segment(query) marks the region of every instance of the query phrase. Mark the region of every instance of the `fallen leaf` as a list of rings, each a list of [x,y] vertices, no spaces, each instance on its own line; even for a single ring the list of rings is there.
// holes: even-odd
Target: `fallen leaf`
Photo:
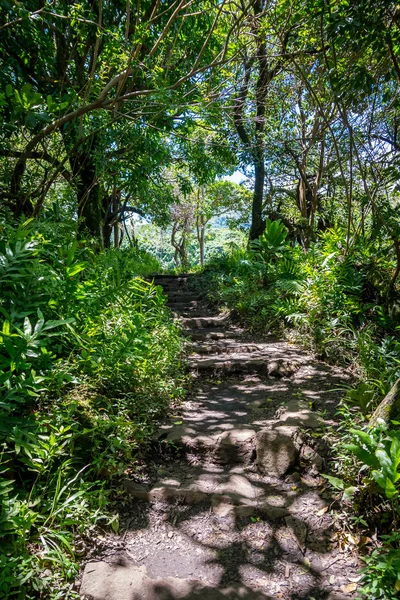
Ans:
[[[346,593],[350,593],[356,590],[358,586],[357,585],[356,583],[350,583],[342,587],[341,590]]]
[[[321,516],[325,514],[328,511],[329,507],[327,506],[319,510],[316,514],[317,516]]]

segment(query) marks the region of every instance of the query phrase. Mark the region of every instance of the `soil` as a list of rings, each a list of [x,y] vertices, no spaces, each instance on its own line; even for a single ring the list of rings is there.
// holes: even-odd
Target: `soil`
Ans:
[[[356,597],[360,566],[355,547],[341,525],[339,505],[331,495],[321,474],[326,472],[329,453],[327,426],[336,427],[335,410],[342,394],[337,389],[350,381],[345,371],[322,363],[298,347],[271,337],[256,341],[232,322],[228,314],[216,314],[190,285],[190,276],[158,276],[155,281],[168,293],[170,308],[182,322],[190,350],[189,363],[193,377],[192,389],[182,406],[160,428],[153,441],[153,456],[147,457],[145,470],[126,480],[120,495],[119,509],[122,534],[108,534],[96,540],[84,569],[80,583],[81,597],[88,600],[203,600],[222,599],[343,600]]]

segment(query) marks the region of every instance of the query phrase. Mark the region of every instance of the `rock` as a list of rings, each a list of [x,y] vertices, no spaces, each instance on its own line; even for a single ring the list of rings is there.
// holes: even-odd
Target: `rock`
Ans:
[[[164,600],[168,599],[181,600],[191,598],[201,600],[235,600],[239,598],[243,600],[264,600],[266,595],[240,584],[232,583],[222,587],[208,582],[168,576],[154,578],[148,577],[145,566],[139,567],[127,561],[119,560],[118,563],[109,563],[102,561],[88,563],[84,570],[80,592],[82,598],[90,600]]]
[[[294,466],[298,460],[299,454],[298,446],[295,442],[298,432],[298,428],[292,427],[279,426],[273,429],[266,429],[259,431],[256,435],[257,466],[262,473],[279,477],[284,476],[290,468]]]
[[[285,519],[286,526],[291,529],[296,537],[300,547],[304,550],[307,536],[307,525],[301,520],[293,516],[286,516]]]
[[[140,500],[148,500],[149,495],[147,486],[135,482],[130,480],[123,480],[123,487],[131,496]]]
[[[248,464],[251,460],[255,444],[255,431],[250,429],[233,429],[223,433],[220,438],[218,447],[216,453],[218,461],[223,464],[239,464],[241,463]]]
[[[182,323],[185,328],[195,328],[200,329],[216,327],[221,327],[229,321],[227,316],[214,316],[212,317],[183,318]],[[195,298],[189,298],[192,299],[197,299]]]
[[[304,428],[319,429],[323,424],[323,420],[316,414],[309,410],[303,410],[296,412],[290,412],[286,411],[281,414],[280,418],[280,422],[286,425],[291,426],[295,426]]]
[[[298,362],[281,359],[268,363],[267,368],[267,372],[268,376],[281,378],[286,377],[290,377],[300,368],[300,364]]]
[[[194,504],[202,502],[207,497],[207,493],[203,492],[195,485],[184,487],[186,486],[178,487],[170,487],[167,485],[158,485],[150,490],[148,493],[148,499],[153,502],[171,502],[178,500],[187,504]]]
[[[301,458],[308,463],[312,465],[317,472],[321,472],[323,470],[324,462],[323,458],[313,449],[306,445],[301,448]]]
[[[219,485],[215,491],[216,494],[227,494],[232,495],[233,498],[237,498],[237,505],[242,498],[252,499],[256,498],[262,494],[263,490],[255,485],[246,477],[242,475],[234,474],[229,476],[229,480],[226,482]]]
[[[211,497],[212,511],[213,513],[220,517],[224,517],[229,515],[234,511],[234,507],[233,500],[230,496],[221,496],[220,494],[216,494]]]
[[[95,563],[88,563],[85,568],[80,591],[81,596],[94,600],[132,600],[136,598],[142,600],[160,600],[167,597],[178,600],[186,598],[191,591],[199,586],[199,582],[172,577],[159,578],[153,579],[147,576],[146,568],[137,566],[127,561],[119,561],[116,565],[100,561]]]
[[[80,591],[80,595],[94,600],[126,600],[132,598],[132,591],[143,589],[147,577],[145,566],[137,567],[130,563],[124,561],[124,565],[118,564],[111,564],[101,561],[87,564],[84,571]]]
[[[265,399],[259,399],[248,403],[248,407],[253,411],[258,411],[262,410],[270,404],[269,400]]]
[[[286,478],[286,482],[287,481],[291,483],[297,483],[301,481],[301,474],[296,471],[292,473]]]
[[[213,513],[220,517],[224,517],[233,514],[237,516],[245,517],[250,516],[257,512],[258,506],[257,502],[244,498],[230,494],[222,495],[224,494],[214,494],[211,499]]]

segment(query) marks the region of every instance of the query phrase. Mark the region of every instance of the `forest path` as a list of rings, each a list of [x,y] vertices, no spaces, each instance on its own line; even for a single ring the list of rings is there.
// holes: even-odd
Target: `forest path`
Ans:
[[[126,530],[123,535],[110,535],[100,541],[85,568],[80,589],[82,598],[93,600],[260,600],[264,599],[303,600],[342,600],[354,597],[357,586],[359,562],[341,527],[339,514],[330,511],[333,503],[320,475],[327,452],[324,430],[326,423],[334,424],[334,412],[340,396],[334,389],[346,382],[346,374],[314,359],[298,347],[270,338],[256,342],[230,321],[228,315],[212,313],[190,283],[190,277],[159,276],[154,279],[168,294],[170,307],[181,320],[191,343],[190,365],[194,376],[193,389],[181,408],[160,429],[154,443],[155,455],[145,474],[125,481],[126,494],[121,497],[121,520]],[[156,448],[166,448],[161,459]]]

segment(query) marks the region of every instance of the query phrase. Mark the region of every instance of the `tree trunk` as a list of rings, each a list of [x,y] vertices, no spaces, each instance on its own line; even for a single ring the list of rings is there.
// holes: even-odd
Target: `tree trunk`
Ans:
[[[89,232],[90,235],[98,240],[100,246],[104,246],[103,233],[103,221],[102,198],[101,187],[98,180],[94,155],[96,143],[96,136],[94,135],[84,144],[76,144],[79,139],[79,134],[73,126],[60,130],[68,156],[76,188],[77,200],[78,227],[80,232]]]
[[[200,263],[201,267],[204,267],[205,251],[205,225],[206,224],[202,223],[200,231],[200,238],[199,242],[200,248]]]
[[[114,187],[113,192],[113,198],[112,203],[114,219],[113,231],[114,235],[114,246],[115,248],[119,248],[120,244],[120,240],[119,225],[117,217],[119,206],[116,189]]]
[[[12,210],[15,217],[17,218],[23,215],[29,217],[33,215],[33,205],[28,196],[22,194],[21,189],[21,184],[26,168],[26,161],[22,162],[18,161],[12,176],[10,190],[10,194],[12,201]]]
[[[391,421],[400,421],[400,377],[378,406],[372,415],[369,421],[370,425],[376,425],[378,420],[379,419],[383,419],[389,426]]]
[[[90,235],[94,237],[103,245],[102,218],[102,214],[100,198],[100,187],[97,179],[96,168],[94,162],[88,154],[81,153],[70,158],[71,166],[77,185],[77,205],[79,224],[79,229],[81,232],[88,231]]]
[[[249,236],[250,240],[257,239],[264,232],[265,226],[265,222],[262,217],[264,190],[265,175],[264,158],[262,155],[259,161],[255,163],[255,182],[253,194],[252,209],[252,221]],[[263,155],[262,150],[259,154]]]
[[[196,228],[197,238],[199,245],[199,250],[200,266],[204,268],[205,245],[205,235],[206,223],[202,216],[198,216],[196,220]]]
[[[393,243],[394,243],[394,247],[396,256],[396,266],[390,285],[389,292],[390,296],[395,294],[395,288],[396,282],[400,274],[400,240],[396,239],[395,239]]]

